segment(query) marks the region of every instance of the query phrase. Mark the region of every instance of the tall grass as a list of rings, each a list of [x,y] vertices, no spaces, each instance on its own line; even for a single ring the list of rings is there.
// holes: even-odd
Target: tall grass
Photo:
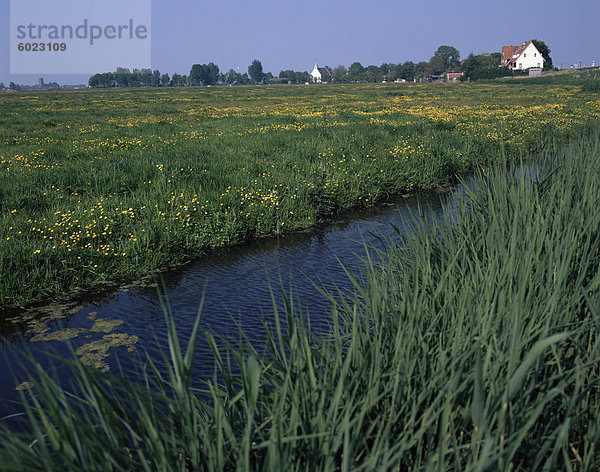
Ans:
[[[38,301],[124,278],[134,278],[153,271],[182,264],[210,250],[268,234],[282,233],[309,226],[345,208],[370,204],[391,194],[445,185],[476,166],[505,159],[517,159],[539,150],[549,138],[564,142],[599,125],[600,103],[589,93],[572,93],[571,88],[462,85],[453,86],[380,84],[309,87],[190,88],[180,89],[88,91],[6,94],[0,98],[0,308]]]
[[[600,233],[600,138],[598,134],[542,159],[533,175],[517,167],[493,168],[457,207],[446,209],[446,224],[419,221],[417,231],[401,236],[402,244],[390,244],[381,263],[371,263],[353,298],[332,303],[331,334],[320,339],[304,327],[302,316],[291,300],[267,336],[268,354],[262,354],[249,345],[222,353],[208,334],[222,382],[212,381],[202,393],[193,388],[190,374],[198,327],[197,321],[186,349],[181,348],[171,316],[169,326],[170,371],[164,378],[152,365],[141,386],[105,375],[73,362],[70,367],[78,379],[76,388],[67,393],[39,367],[35,388],[23,394],[25,434],[0,431],[0,463],[3,470],[377,470],[445,471],[598,470],[600,466],[600,337]]]

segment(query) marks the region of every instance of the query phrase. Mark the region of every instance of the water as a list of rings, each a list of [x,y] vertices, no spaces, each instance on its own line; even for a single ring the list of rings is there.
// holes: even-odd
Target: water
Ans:
[[[184,340],[189,334],[202,300],[202,327],[224,341],[239,341],[239,326],[251,340],[259,344],[264,340],[264,321],[273,320],[273,302],[281,308],[284,304],[280,286],[294,295],[309,318],[312,330],[323,331],[329,330],[328,300],[317,290],[351,292],[352,285],[344,269],[356,274],[363,268],[367,248],[382,248],[381,238],[395,238],[395,226],[405,231],[410,229],[413,215],[421,208],[425,218],[442,218],[442,202],[455,202],[465,190],[463,186],[446,193],[429,193],[408,197],[399,197],[372,208],[346,213],[332,223],[284,237],[263,239],[208,255],[180,269],[163,274],[161,284],[176,321],[177,330]],[[126,376],[135,375],[145,352],[164,370],[162,353],[167,351],[167,333],[158,285],[151,283],[126,286],[111,293],[91,296],[86,301],[52,306],[19,314],[12,321],[3,321],[0,327],[0,399],[0,417],[14,410],[13,400],[19,399],[15,387],[28,379],[26,372],[19,366],[23,349],[28,350],[42,366],[67,384],[66,369],[50,353],[72,357],[69,345],[74,349],[91,342],[121,337],[130,341],[137,337],[136,353],[130,353],[126,346],[110,348],[104,361],[114,372],[118,358]],[[193,375],[198,379],[208,378],[214,371],[213,357],[205,339],[201,337],[197,349]],[[70,333],[70,340],[36,341],[34,330],[42,336]],[[94,325],[99,320],[113,320],[121,324],[115,327]]]

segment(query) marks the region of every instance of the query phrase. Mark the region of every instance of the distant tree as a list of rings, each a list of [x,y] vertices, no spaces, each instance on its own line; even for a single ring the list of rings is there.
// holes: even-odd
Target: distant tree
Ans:
[[[399,62],[397,65],[389,64],[389,71],[386,75],[386,80],[394,80],[399,79],[412,80],[414,77],[414,63],[408,61],[403,64]]]
[[[500,62],[501,55],[499,53],[475,55],[471,52],[460,67],[460,71],[464,73],[464,78],[473,81],[481,79],[488,79],[506,76],[506,75],[511,73],[504,68],[498,66]]]
[[[158,70],[154,70],[152,73],[152,78],[151,83],[152,87],[159,87],[161,82],[160,80],[161,76],[160,71]]]
[[[366,69],[365,74],[365,78],[367,82],[380,82],[383,78],[383,74],[381,68],[377,66],[373,65],[369,65]]]
[[[147,68],[144,68],[140,70],[140,85],[148,87],[148,86],[152,86],[153,80],[153,73],[151,69]]]
[[[411,61],[406,61],[403,63],[398,65],[397,71],[398,77],[409,81],[413,80],[415,76],[415,70],[416,64]]]
[[[90,77],[88,84],[91,87],[98,88],[102,87],[103,88],[114,87],[114,78],[113,74],[109,72],[110,73],[102,73],[96,74]]]
[[[338,81],[348,74],[348,72],[347,68],[343,65],[339,65],[333,69],[332,74],[333,78]]]
[[[9,89],[15,91],[19,89],[17,88],[19,88],[17,84],[15,84],[12,80],[9,84]]]
[[[263,67],[261,62],[255,59],[248,68],[248,74],[254,83],[257,83],[262,81],[264,77]]]
[[[295,73],[293,70],[289,69],[287,70],[281,70],[279,74],[279,78],[285,79],[290,83],[295,83]]]
[[[162,86],[165,87],[170,85],[170,78],[168,73],[162,74],[160,81]]]
[[[279,76],[279,78],[286,79],[287,79],[288,83],[295,83],[297,82],[296,78],[296,74],[297,73],[292,70],[288,69],[289,70],[284,70],[280,71]]]
[[[121,67],[117,67],[115,72],[113,75],[116,83],[118,87],[128,87],[130,84],[130,79],[131,73],[129,69]]]
[[[295,77],[296,83],[304,84],[305,83],[310,82],[311,78],[310,74],[306,71],[296,71],[295,73]]]
[[[242,74],[238,72],[233,69],[231,69],[227,74],[227,83],[239,85],[246,85],[250,83],[250,80],[246,72]]]
[[[475,78],[478,74],[478,72],[483,66],[480,56],[475,56],[472,51],[463,62],[460,68],[460,71],[463,72],[465,78],[472,80],[477,80]]]
[[[445,70],[456,68],[460,60],[460,54],[458,50],[452,46],[442,45],[436,51],[430,60],[430,65],[434,73],[439,73],[447,71]]]
[[[433,74],[438,75],[447,70],[443,58],[434,55],[430,59],[429,63],[429,67],[431,70]]]
[[[113,87],[114,85],[114,77],[112,73],[109,72],[101,74],[101,81],[102,87]]]
[[[238,83],[241,85],[247,85],[251,83],[251,81],[247,73],[244,73],[239,76],[239,78]]]
[[[189,75],[189,77],[190,85],[194,86],[203,84],[202,83],[203,73],[203,69],[201,64],[194,64],[191,69]]]
[[[209,85],[214,85],[218,83],[219,73],[219,67],[215,64],[212,62],[207,65],[207,69],[208,68],[206,77],[207,81],[206,84]]]
[[[95,88],[100,86],[100,74],[93,74],[89,79],[88,83],[89,87]],[[13,90],[14,83],[12,81],[10,84],[10,89]]]
[[[383,63],[379,68],[384,75],[390,74],[395,64]]]
[[[129,81],[129,85],[135,87],[139,87],[141,84],[141,75],[142,75],[140,70],[136,68],[134,68],[130,76]]]
[[[4,89],[6,88],[3,82],[0,82],[0,89]]]
[[[543,70],[550,70],[554,68],[552,60],[550,56],[550,52],[551,52],[550,48],[546,45],[544,41],[539,40],[535,39],[532,39],[532,42],[538,50],[542,55],[545,60]]]
[[[422,61],[418,63],[417,63],[414,68],[415,77],[423,78],[427,77],[427,75],[430,69],[430,66],[428,62]]]
[[[232,68],[228,72],[224,74],[225,76],[225,83],[230,84],[230,85],[237,84],[238,80],[239,73],[237,72]]]
[[[190,84],[195,86],[202,85],[212,85],[218,83],[219,73],[219,68],[212,62],[208,64],[194,64],[190,72]]]
[[[393,71],[396,65],[388,63],[383,63],[379,68],[381,75],[381,79],[386,81],[393,80],[394,76]]]
[[[180,83],[181,86],[185,86],[189,85],[189,80],[188,76],[184,74],[184,75],[181,76]]]
[[[365,69],[360,62],[355,62],[350,65],[348,72],[348,74],[351,80],[364,80],[364,73]]]

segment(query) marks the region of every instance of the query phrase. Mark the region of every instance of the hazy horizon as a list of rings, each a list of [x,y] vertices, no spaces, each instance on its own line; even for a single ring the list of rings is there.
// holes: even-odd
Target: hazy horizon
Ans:
[[[543,40],[550,48],[554,66],[567,68],[572,64],[600,64],[600,34],[597,26],[600,19],[600,3],[596,0],[582,0],[566,5],[558,0],[522,2],[512,1],[485,3],[468,0],[458,3],[434,1],[426,3],[409,0],[401,4],[387,0],[376,0],[368,4],[356,0],[319,2],[310,0],[295,4],[266,0],[258,3],[233,0],[227,4],[219,3],[204,4],[190,0],[152,0],[152,68],[168,73],[188,74],[192,64],[214,62],[224,72],[232,68],[244,73],[253,59],[260,59],[265,71],[277,75],[280,70],[290,69],[310,72],[315,62],[333,67],[341,64],[347,66],[356,61],[364,65],[428,60],[440,44],[457,47],[463,59],[471,54],[499,52],[503,45],[519,44],[533,38]],[[45,81],[66,84],[87,83],[89,75],[13,75],[9,74],[9,0],[0,0],[0,82],[14,82],[29,85],[37,83],[38,77],[43,77]]]

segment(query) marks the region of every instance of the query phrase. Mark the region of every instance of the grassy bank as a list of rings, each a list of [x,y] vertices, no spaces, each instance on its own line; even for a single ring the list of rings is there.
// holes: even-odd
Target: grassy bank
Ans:
[[[403,245],[389,245],[386,262],[369,268],[367,282],[357,285],[355,298],[332,306],[332,333],[322,340],[305,331],[290,305],[287,317],[289,335],[276,330],[269,335],[270,353],[264,358],[247,346],[244,352],[216,353],[223,376],[222,386],[212,384],[204,400],[189,386],[195,331],[184,357],[171,324],[172,369],[169,377],[138,387],[73,363],[79,379],[79,392],[71,397],[39,370],[35,388],[26,393],[28,434],[22,437],[8,431],[0,432],[0,462],[5,470],[445,470],[477,471],[598,470],[600,466],[600,337],[600,204],[599,170],[600,138],[597,134],[540,161],[534,179],[521,170],[492,169],[483,183],[470,191],[469,200],[446,214],[455,223],[445,227],[439,222],[423,223],[421,231],[403,236]],[[231,374],[232,362],[241,374]]]
[[[442,185],[478,163],[524,156],[543,147],[549,140],[561,142],[586,132],[600,120],[599,95],[586,93],[574,86],[529,88],[482,85],[435,86],[398,84],[357,86],[214,88],[90,91],[2,94],[0,103],[0,307],[28,302],[125,277],[134,277],[167,266],[179,265],[212,248],[234,244],[251,238],[306,227],[342,209],[358,205],[367,205],[389,194]]]
[[[599,87],[600,81],[600,68],[589,68],[585,69],[571,69],[556,71],[543,71],[542,76],[530,77],[526,75],[521,77],[513,78],[482,79],[482,83],[522,85],[533,85],[576,86],[580,86],[585,91],[592,92],[596,92],[600,91]]]

